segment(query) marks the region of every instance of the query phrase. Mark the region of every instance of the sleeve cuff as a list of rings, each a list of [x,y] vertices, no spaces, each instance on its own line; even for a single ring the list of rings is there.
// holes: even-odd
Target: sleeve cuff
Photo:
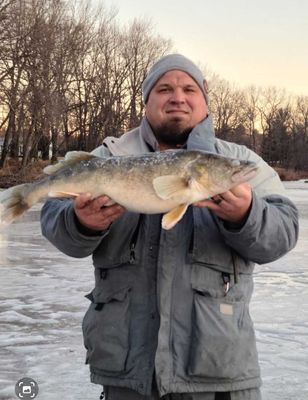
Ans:
[[[244,234],[245,232],[249,232],[248,236],[253,236],[252,232],[254,231],[255,223],[262,207],[261,203],[254,192],[253,193],[252,202],[247,214],[243,220],[239,223],[234,223],[230,222],[217,218],[221,233],[227,236],[230,235],[235,235],[235,236]]]

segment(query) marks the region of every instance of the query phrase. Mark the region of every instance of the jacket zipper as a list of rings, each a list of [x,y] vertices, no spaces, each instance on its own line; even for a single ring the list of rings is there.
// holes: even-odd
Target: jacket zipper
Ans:
[[[134,232],[133,233],[130,244],[130,264],[134,264],[136,260],[136,256],[135,252],[138,236],[140,228],[143,218],[143,214],[140,214],[137,225]]]

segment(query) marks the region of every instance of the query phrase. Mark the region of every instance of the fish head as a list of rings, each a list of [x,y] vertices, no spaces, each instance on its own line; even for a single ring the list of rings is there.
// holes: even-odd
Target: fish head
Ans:
[[[232,167],[231,172],[231,181],[235,183],[233,184],[238,184],[249,181],[250,180],[254,177],[255,177],[258,172],[258,167],[256,163],[252,161],[233,159],[231,162]]]
[[[200,154],[190,166],[192,176],[199,184],[205,188],[209,196],[212,196],[216,194],[222,193],[241,183],[248,181],[256,175],[258,171],[258,167],[256,162],[226,157],[210,153],[200,153]]]

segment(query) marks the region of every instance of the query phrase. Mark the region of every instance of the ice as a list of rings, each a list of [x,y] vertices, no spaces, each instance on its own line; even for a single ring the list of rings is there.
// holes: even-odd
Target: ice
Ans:
[[[255,289],[252,301],[251,312],[255,324],[263,382],[263,400],[288,400],[292,399],[303,400],[308,400],[308,267],[307,259],[308,253],[308,181],[285,182],[288,196],[297,204],[300,216],[300,228],[298,244],[294,250],[281,259],[269,264],[255,267]]]
[[[31,377],[39,384],[38,399],[49,400],[60,399],[75,400],[98,399],[102,387],[90,383],[88,367],[84,364],[85,354],[81,332],[81,322],[89,301],[83,297],[93,288],[93,268],[90,258],[80,260],[66,257],[50,245],[41,235],[39,224],[39,210],[40,206],[36,206],[21,219],[0,233],[0,274],[1,278],[0,297],[0,400],[16,399],[15,390],[15,382],[24,377]]]
[[[38,221],[40,205],[37,205],[20,220],[0,232],[0,371],[0,400],[15,400],[15,382],[24,377],[31,377],[39,384],[38,399],[47,400],[63,399],[70,400],[98,400],[102,387],[90,383],[88,367],[84,364],[85,358],[81,328],[82,318],[88,306],[88,300],[84,297],[93,287],[93,270],[91,259],[75,259],[65,256],[55,249],[42,237]],[[251,307],[251,312],[255,325],[263,383],[262,391],[264,400],[308,400],[308,394],[308,233],[308,183],[303,181],[285,183],[288,196],[297,204],[300,215],[300,235],[298,244],[292,252],[276,262],[256,267],[255,274],[255,289]]]

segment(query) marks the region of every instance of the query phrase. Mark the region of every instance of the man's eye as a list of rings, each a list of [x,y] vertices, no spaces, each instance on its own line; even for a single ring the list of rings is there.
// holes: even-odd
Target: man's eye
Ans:
[[[165,93],[169,91],[171,89],[167,88],[161,88],[160,90],[159,88],[159,93]]]

